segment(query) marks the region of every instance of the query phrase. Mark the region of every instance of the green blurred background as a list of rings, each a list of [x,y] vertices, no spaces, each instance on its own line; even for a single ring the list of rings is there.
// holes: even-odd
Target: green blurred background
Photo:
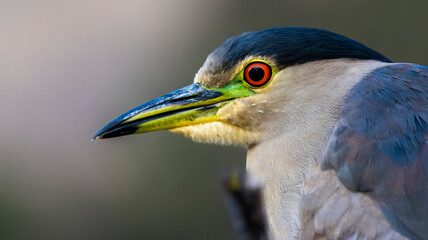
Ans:
[[[90,138],[98,129],[118,115],[131,108],[160,95],[191,83],[195,74],[209,53],[229,36],[246,31],[282,26],[302,26],[322,28],[348,36],[377,50],[396,62],[413,62],[428,65],[428,1],[371,0],[281,1],[203,1],[199,0],[171,1],[95,0],[79,1],[39,0],[0,0],[0,239],[234,239],[234,233],[224,206],[219,177],[222,168],[239,168],[244,166],[245,149],[199,144],[164,131],[89,143]]]

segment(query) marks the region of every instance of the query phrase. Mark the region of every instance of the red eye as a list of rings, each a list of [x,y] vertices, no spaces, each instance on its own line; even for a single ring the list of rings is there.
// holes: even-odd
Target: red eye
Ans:
[[[268,83],[271,78],[272,74],[272,72],[271,68],[268,64],[261,62],[253,62],[246,66],[244,73],[244,80],[249,84],[252,86],[256,87],[260,87]]]

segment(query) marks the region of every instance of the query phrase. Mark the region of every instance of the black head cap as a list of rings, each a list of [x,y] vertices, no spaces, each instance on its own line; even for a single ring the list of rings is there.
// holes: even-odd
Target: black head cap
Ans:
[[[376,60],[384,62],[392,62],[377,52],[353,40],[338,34],[329,31],[311,28],[306,28],[295,27],[291,28],[275,28],[252,32],[247,32],[235,37],[231,37],[225,41],[222,45],[216,48],[211,55],[217,59],[219,66],[212,66],[211,71],[218,72],[230,69],[247,56],[266,56],[274,59],[280,68],[319,60],[345,58],[367,60]]]

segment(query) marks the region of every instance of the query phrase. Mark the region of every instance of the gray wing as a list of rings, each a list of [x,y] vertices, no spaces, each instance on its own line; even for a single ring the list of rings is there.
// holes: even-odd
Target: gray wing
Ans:
[[[334,169],[341,183],[354,193],[363,193],[375,202],[390,225],[397,231],[410,239],[428,239],[428,68],[423,66],[411,64],[396,64],[376,69],[365,77],[351,89],[340,110],[339,120],[331,138],[322,162],[323,169]]]
[[[334,170],[323,171],[319,168],[319,164],[314,161],[306,177],[304,186],[301,192],[300,211],[301,220],[300,227],[299,239],[306,240],[326,240],[330,239],[351,240],[402,240],[407,239],[400,234],[392,229],[385,219],[377,204],[366,195],[358,192],[352,192],[345,187],[338,179]]]

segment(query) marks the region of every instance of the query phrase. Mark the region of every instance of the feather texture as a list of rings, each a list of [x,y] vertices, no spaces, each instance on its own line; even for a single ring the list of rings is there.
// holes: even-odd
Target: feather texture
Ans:
[[[376,201],[389,223],[399,232],[412,239],[428,239],[428,111],[428,67],[411,64],[395,64],[374,70],[353,87],[340,110],[338,124],[335,129],[323,161],[323,169],[334,169],[341,182],[349,189],[355,192],[362,192]]]

